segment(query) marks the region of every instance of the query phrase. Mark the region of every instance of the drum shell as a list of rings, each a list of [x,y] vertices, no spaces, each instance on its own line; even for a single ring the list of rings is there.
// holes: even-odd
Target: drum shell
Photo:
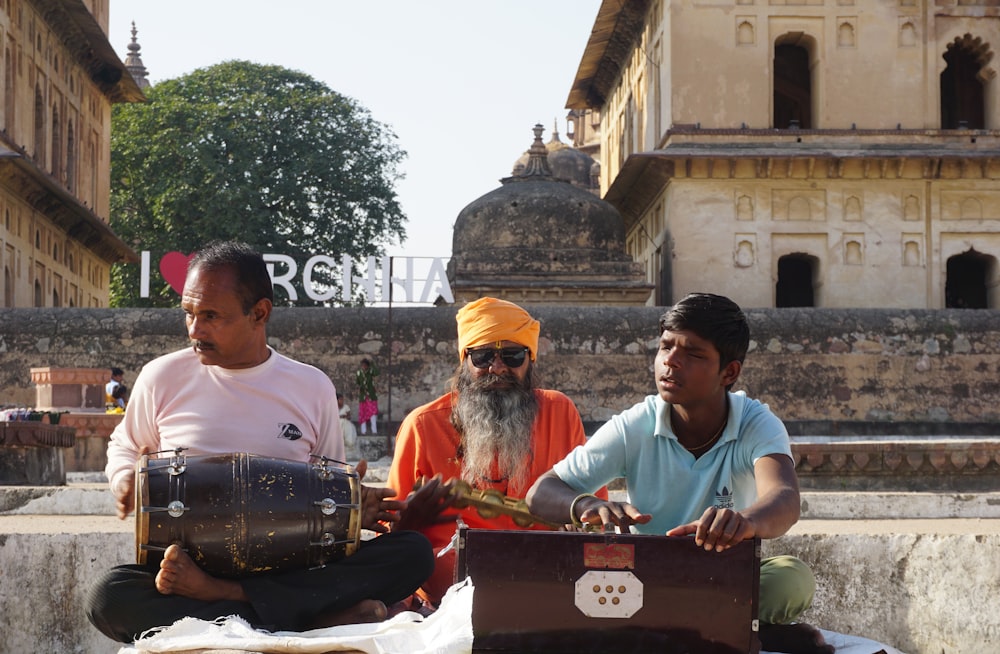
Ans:
[[[357,474],[347,466],[276,459],[244,453],[157,458],[141,457],[136,466],[136,530],[137,560],[141,564],[160,559],[158,553],[174,542],[181,544],[200,568],[216,576],[235,578],[258,573],[321,566],[354,553],[360,538],[360,486]],[[185,509],[177,518],[164,509],[172,502],[180,502]],[[325,513],[320,503],[328,499],[335,508],[332,513]],[[175,464],[182,461],[182,470]]]

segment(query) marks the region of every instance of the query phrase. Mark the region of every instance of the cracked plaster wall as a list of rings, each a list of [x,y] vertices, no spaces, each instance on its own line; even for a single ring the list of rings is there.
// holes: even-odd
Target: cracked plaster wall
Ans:
[[[1000,423],[1000,312],[991,310],[755,309],[748,311],[753,341],[738,387],[767,402],[785,421],[968,423]],[[354,404],[353,374],[363,356],[374,358],[380,366],[380,410],[393,421],[443,392],[458,361],[453,307],[276,309],[268,330],[270,343],[280,352],[323,369]],[[168,309],[0,309],[0,404],[31,405],[36,400],[29,369],[33,367],[123,367],[129,385],[147,360],[187,345],[181,311]],[[537,306],[530,310],[542,322],[538,367],[544,385],[562,390],[575,401],[586,423],[599,423],[653,391],[652,366],[660,307],[609,308]]]

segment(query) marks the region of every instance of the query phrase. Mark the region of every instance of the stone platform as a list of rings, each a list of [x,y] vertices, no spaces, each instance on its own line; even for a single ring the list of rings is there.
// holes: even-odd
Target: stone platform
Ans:
[[[867,637],[892,645],[909,654],[952,654],[1000,650],[1000,622],[992,599],[1000,595],[1000,492],[967,493],[833,492],[809,491],[803,492],[803,518],[787,535],[764,544],[764,554],[792,553],[811,564],[820,582],[816,600],[806,619],[825,629]],[[70,483],[63,487],[0,487],[0,578],[0,610],[5,626],[0,653],[32,652],[114,654],[120,647],[91,628],[81,610],[85,591],[97,575],[108,566],[135,560],[134,519],[122,521],[114,517],[113,501],[99,475],[70,475]],[[376,485],[385,478],[388,458],[371,465],[367,480]]]

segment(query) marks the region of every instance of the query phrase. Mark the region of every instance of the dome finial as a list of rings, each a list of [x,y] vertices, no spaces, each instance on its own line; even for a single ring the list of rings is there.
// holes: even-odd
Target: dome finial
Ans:
[[[549,139],[549,143],[546,147],[550,150],[557,149],[564,147],[562,142],[559,138],[559,118],[552,118],[552,138]]]
[[[134,20],[131,24],[131,41],[127,47],[129,52],[124,61],[125,67],[131,75],[137,86],[141,89],[149,88],[150,84],[147,78],[147,70],[143,64],[140,54],[141,47],[137,40],[137,31]]]
[[[548,151],[542,140],[543,126],[539,123],[534,126],[533,131],[535,137],[531,146],[528,151],[529,159],[524,169],[518,176],[522,178],[527,177],[551,177],[551,170],[547,162]]]

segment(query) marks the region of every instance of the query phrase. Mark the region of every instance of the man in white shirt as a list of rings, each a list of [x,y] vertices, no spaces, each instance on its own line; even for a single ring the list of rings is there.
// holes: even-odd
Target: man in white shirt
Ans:
[[[304,461],[315,455],[343,461],[344,449],[333,384],[322,371],[279,354],[267,345],[265,329],[273,307],[273,288],[262,257],[243,243],[212,243],[191,259],[181,301],[192,346],[149,362],[138,376],[123,419],[111,436],[106,471],[122,520],[134,509],[135,464],[142,455],[184,448],[185,455],[247,452],[265,457]],[[433,556],[428,539],[415,532],[388,533],[382,522],[394,522],[406,502],[386,500],[395,490],[361,486],[360,527],[384,534],[363,543],[354,554],[321,568],[252,575],[237,579],[216,577],[201,569],[178,544],[168,545],[159,564],[116,566],[93,586],[85,609],[91,622],[110,638],[129,643],[144,631],[189,616],[207,620],[236,613],[258,628],[294,631],[346,623],[377,621],[386,618],[387,607],[410,595],[433,570]],[[356,469],[363,478],[366,463],[360,462]]]

